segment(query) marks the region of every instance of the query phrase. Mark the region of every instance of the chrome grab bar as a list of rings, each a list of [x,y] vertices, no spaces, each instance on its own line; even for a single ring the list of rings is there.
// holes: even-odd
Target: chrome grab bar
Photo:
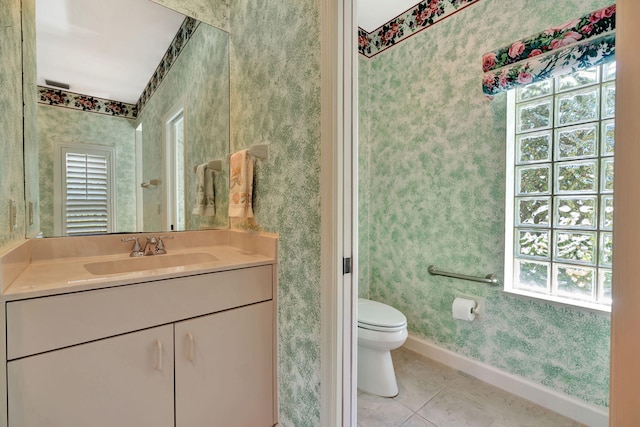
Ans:
[[[488,274],[487,276],[483,277],[472,276],[442,271],[437,269],[434,265],[429,265],[428,270],[429,274],[433,275],[437,275],[455,278],[465,280],[473,281],[490,284],[490,285],[495,286],[500,285],[499,280],[495,274]]]

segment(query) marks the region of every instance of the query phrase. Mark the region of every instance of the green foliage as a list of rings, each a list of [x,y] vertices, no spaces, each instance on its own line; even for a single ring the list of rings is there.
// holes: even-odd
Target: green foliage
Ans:
[[[531,136],[524,136],[519,139],[519,150],[518,161],[521,163],[545,160],[551,160],[550,152],[551,144],[551,135],[549,132],[548,134]]]
[[[540,198],[538,199],[519,199],[519,220],[520,224],[547,225],[550,223],[549,216],[549,212],[550,198]]]
[[[570,163],[557,165],[558,170],[557,183],[557,190],[561,192],[570,192],[593,191],[597,191],[597,165],[595,161],[591,161],[587,163]]]
[[[520,231],[519,233],[519,253],[522,255],[542,257],[547,258],[549,253],[549,231]]]
[[[562,232],[556,232],[556,251],[557,257],[566,260],[583,262],[592,264],[595,263],[595,244],[596,242],[595,233],[584,233]]]
[[[575,93],[559,98],[558,105],[558,125],[566,125],[583,121],[594,120],[598,119],[598,88],[587,91]]]
[[[594,227],[596,224],[596,200],[595,196],[587,196],[582,198],[572,197],[560,197],[556,198],[557,219],[557,226],[572,227],[578,226],[587,227]]]
[[[558,134],[558,158],[563,159],[583,157],[593,157],[597,155],[597,128],[595,124],[588,125],[561,131]]]
[[[531,168],[523,168],[519,170],[520,180],[520,186],[519,191],[521,194],[544,193],[549,193],[550,175],[550,169],[549,165],[543,165],[543,166]]]
[[[558,268],[557,282],[558,284],[558,290],[564,293],[569,293],[576,297],[588,298],[592,296],[594,289],[594,270],[577,267],[566,267],[562,266]]]
[[[551,101],[545,102],[523,107],[520,111],[519,122],[519,131],[527,131],[547,127],[551,124]]]
[[[548,280],[548,271],[549,267],[547,264],[528,262],[520,262],[519,283],[526,286],[531,287],[546,289]]]

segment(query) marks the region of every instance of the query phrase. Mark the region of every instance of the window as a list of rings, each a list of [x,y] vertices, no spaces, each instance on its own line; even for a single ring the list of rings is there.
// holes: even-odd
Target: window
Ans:
[[[508,91],[508,121],[505,291],[566,303],[608,311],[611,303],[613,235],[613,188],[615,89],[615,62],[551,79]]]
[[[56,227],[62,235],[102,234],[112,232],[114,214],[111,200],[114,200],[112,179],[114,175],[112,168],[113,148],[105,147],[82,145],[60,146],[58,168],[56,176],[58,183],[55,187],[58,194],[55,198],[59,203]]]

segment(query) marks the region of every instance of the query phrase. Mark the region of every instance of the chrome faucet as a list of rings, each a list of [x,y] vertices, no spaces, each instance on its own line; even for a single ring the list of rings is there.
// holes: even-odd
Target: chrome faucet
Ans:
[[[128,242],[133,241],[134,243],[133,247],[130,253],[130,257],[137,257],[144,256],[145,253],[142,251],[141,246],[137,237],[131,237],[127,238],[122,238],[121,241],[124,242]]]
[[[167,252],[164,245],[163,239],[173,239],[173,236],[146,236],[146,243],[143,250],[137,236],[135,237],[121,238],[121,242],[134,242],[133,248],[130,253],[130,257],[136,257],[157,255],[166,254]]]

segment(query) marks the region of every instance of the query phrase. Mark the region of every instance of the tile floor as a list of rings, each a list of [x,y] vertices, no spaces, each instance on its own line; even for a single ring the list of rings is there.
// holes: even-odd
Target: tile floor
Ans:
[[[359,391],[357,418],[359,427],[528,427],[578,427],[583,425],[578,423],[467,375],[426,358],[414,352],[401,348],[392,352],[400,394],[393,399],[380,397]]]

